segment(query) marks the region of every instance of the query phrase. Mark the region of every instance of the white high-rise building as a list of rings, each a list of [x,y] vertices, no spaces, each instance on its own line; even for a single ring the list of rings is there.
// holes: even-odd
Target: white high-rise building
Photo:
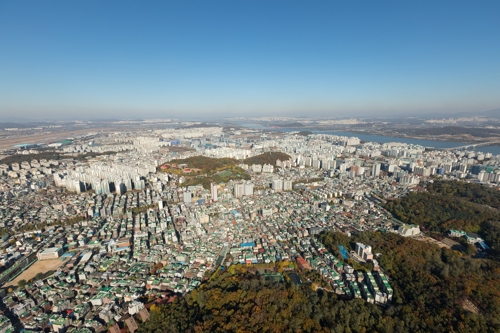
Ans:
[[[234,196],[237,198],[242,197],[245,193],[245,187],[244,183],[238,183],[234,185]]]
[[[217,184],[213,183],[211,183],[211,198],[213,202],[217,202],[218,200]]]
[[[117,181],[116,183],[115,181],[116,191],[118,195],[124,195],[122,194],[126,193],[127,189],[125,185],[122,181]]]
[[[283,191],[283,180],[281,179],[275,179],[277,180],[273,180],[272,184],[272,188],[275,192],[279,192]]]
[[[251,183],[246,183],[245,186],[244,195],[247,196],[253,196],[254,189],[254,185]]]
[[[356,243],[356,251],[359,256],[364,260],[372,260],[373,258],[372,250],[371,246],[368,246],[361,243]]]
[[[272,165],[268,164],[264,164],[262,168],[262,172],[265,173],[273,173],[274,167]]]
[[[103,180],[101,181],[101,185],[102,193],[104,194],[108,194],[112,193],[110,191],[109,182],[107,180]]]
[[[234,196],[237,198],[244,196],[253,196],[254,184],[249,182],[247,183],[241,182],[243,183],[238,183],[234,185]]]
[[[73,184],[73,188],[74,187],[72,190],[77,192],[75,193],[81,193],[82,191],[82,185],[81,187],[82,183],[78,180],[75,180]]]
[[[488,174],[487,174],[483,171],[481,171],[478,175],[478,180],[481,181],[486,181],[486,180],[488,176]]]
[[[399,183],[403,184],[414,185],[418,185],[420,181],[421,180],[417,177],[412,176],[408,175],[405,175],[400,178]]]
[[[380,164],[377,163],[373,165],[372,170],[372,175],[373,177],[377,177],[380,176],[380,166],[381,168]]]
[[[262,172],[262,165],[258,164],[254,164],[253,166],[252,164],[252,171],[257,173],[258,171],[258,173]]]
[[[345,143],[346,146],[359,145],[360,143],[360,139],[356,137],[350,137],[352,138],[348,138]]]

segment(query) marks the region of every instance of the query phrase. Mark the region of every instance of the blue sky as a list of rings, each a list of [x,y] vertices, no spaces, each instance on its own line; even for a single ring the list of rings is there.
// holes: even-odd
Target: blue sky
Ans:
[[[192,1],[19,1],[0,1],[0,117],[56,118],[87,117],[148,117],[277,115],[306,116],[359,116],[474,111],[481,111],[500,107],[500,1]]]

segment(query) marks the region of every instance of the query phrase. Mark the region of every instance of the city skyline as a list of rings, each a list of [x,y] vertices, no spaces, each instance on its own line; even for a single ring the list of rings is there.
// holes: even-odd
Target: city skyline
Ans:
[[[365,2],[354,4],[309,4],[282,2],[155,3],[146,5],[132,2],[39,3],[27,1],[0,4],[0,73],[0,118],[62,119],[83,118],[155,118],[257,116],[297,116],[364,117],[486,111],[500,107],[500,63],[500,46],[495,42],[500,23],[495,17],[500,5],[493,1],[478,4],[447,1],[436,3]]]

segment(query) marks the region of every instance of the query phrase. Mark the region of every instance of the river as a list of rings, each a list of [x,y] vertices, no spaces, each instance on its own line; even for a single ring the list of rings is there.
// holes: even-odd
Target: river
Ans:
[[[296,128],[273,128],[264,126],[260,124],[250,124],[247,123],[243,124],[238,124],[244,127],[255,129],[280,131],[284,132],[299,131],[310,131],[316,134],[327,134],[351,137],[357,137],[363,141],[367,141],[383,143],[392,142],[403,142],[401,143],[420,145],[425,147],[440,148],[453,148],[467,145],[469,143],[459,142],[442,141],[432,140],[426,140],[410,138],[405,138],[386,136],[348,132],[338,131],[329,131],[315,130]],[[485,153],[491,153],[494,155],[500,155],[500,145],[492,145],[490,146],[484,146],[476,148],[475,151]]]

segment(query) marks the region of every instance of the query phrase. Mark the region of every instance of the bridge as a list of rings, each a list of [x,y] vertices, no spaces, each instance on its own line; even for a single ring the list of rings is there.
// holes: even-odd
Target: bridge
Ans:
[[[493,141],[489,142],[485,142],[473,144],[470,144],[457,147],[448,148],[444,148],[441,150],[465,150],[469,148],[472,149],[479,147],[485,146],[498,145],[500,144],[500,141]]]

